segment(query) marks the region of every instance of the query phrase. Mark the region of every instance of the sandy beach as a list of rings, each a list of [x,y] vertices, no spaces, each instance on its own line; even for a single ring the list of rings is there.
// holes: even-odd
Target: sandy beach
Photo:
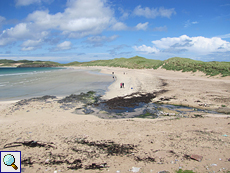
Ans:
[[[23,172],[112,172],[152,172],[156,173],[162,171],[175,172],[181,169],[200,173],[207,172],[230,172],[230,77],[207,77],[202,72],[193,73],[185,72],[187,73],[169,71],[162,69],[153,70],[151,69],[130,69],[110,67],[74,67],[72,68],[93,69],[100,69],[101,73],[110,74],[114,73],[114,83],[108,87],[108,90],[102,98],[107,100],[120,96],[125,96],[134,93],[158,93],[151,101],[167,104],[183,105],[191,107],[218,111],[220,114],[210,114],[204,113],[198,116],[194,116],[194,113],[189,113],[186,118],[181,117],[169,116],[159,119],[142,119],[138,118],[126,119],[101,119],[93,115],[75,114],[72,113],[75,108],[66,110],[60,108],[61,104],[56,101],[61,98],[48,99],[44,101],[33,101],[21,106],[15,106],[15,101],[4,102],[0,102],[0,120],[1,130],[0,145],[1,151],[22,151],[22,168]],[[124,83],[124,88],[120,88],[120,83]],[[15,142],[22,145],[18,146],[14,146]],[[30,144],[32,140],[34,145]]]

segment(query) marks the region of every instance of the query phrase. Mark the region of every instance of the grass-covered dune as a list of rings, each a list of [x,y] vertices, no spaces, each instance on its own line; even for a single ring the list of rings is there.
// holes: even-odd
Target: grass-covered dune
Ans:
[[[141,69],[145,68],[150,69],[156,69],[160,67],[161,67],[167,70],[171,70],[178,71],[182,70],[184,72],[194,72],[199,71],[203,72],[207,75],[214,76],[220,74],[224,77],[225,76],[230,76],[230,62],[215,62],[217,61],[208,62],[198,61],[187,58],[183,58],[177,57],[170,58],[164,61],[158,60],[147,59],[142,57],[136,56],[135,57],[129,58],[117,58],[110,60],[99,60],[87,62],[74,62],[67,64],[64,65],[69,66],[101,66],[120,67],[134,69]]]
[[[152,68],[155,69],[159,68],[162,64],[163,66],[163,61],[159,60],[157,60],[147,59],[142,57],[136,56],[137,57],[127,58],[117,58],[110,60],[99,60],[87,62],[81,62],[83,63],[76,62],[70,63],[65,65],[69,65],[86,66],[103,66],[116,67],[120,67],[134,69]]]
[[[230,76],[230,62],[219,62],[215,61],[209,62],[198,61],[186,58],[183,58],[175,57],[164,61],[164,65],[161,67],[167,70],[173,70],[178,71],[182,70],[182,72],[188,72],[193,71],[191,72],[201,71],[205,73],[207,75],[214,76],[220,74],[223,76]]]
[[[56,62],[46,61],[38,61],[22,60],[16,61],[12,60],[0,59],[0,66],[13,66],[13,65],[18,63],[22,63],[22,67],[26,66],[28,67],[32,66],[36,67],[41,66],[100,66],[119,67],[133,69],[156,69],[160,67],[165,69],[168,70],[180,71],[185,72],[194,72],[199,71],[203,72],[207,75],[214,76],[219,74],[223,76],[230,76],[230,62],[220,62],[214,61],[210,62],[206,62],[194,60],[188,58],[184,58],[176,57],[170,58],[164,61],[142,58],[144,57],[134,56],[136,57],[128,58],[117,58],[109,60],[98,60],[87,62],[77,62],[77,61],[66,64],[61,64]]]

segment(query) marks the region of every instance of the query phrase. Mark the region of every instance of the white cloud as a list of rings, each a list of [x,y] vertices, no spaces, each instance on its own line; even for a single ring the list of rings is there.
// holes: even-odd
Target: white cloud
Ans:
[[[65,41],[61,43],[57,45],[56,51],[57,50],[66,50],[71,49],[71,45],[73,44],[69,41]]]
[[[135,28],[138,30],[146,30],[148,28],[148,24],[150,23],[146,22],[145,23],[141,23],[137,24]]]
[[[163,8],[165,7],[161,7],[158,9],[159,8],[154,8],[150,9],[149,7],[142,8],[140,4],[139,6],[138,6],[134,9],[133,14],[139,16],[143,16],[147,18],[155,18],[159,16],[161,17],[165,17],[169,18],[172,16],[170,15],[176,14],[176,10],[175,12],[174,8],[168,9]]]
[[[92,43],[99,42],[106,42],[104,41],[109,42],[114,40],[119,36],[116,35],[114,35],[109,37],[103,36],[98,36],[88,37],[87,40],[88,41]]]
[[[33,47],[24,47],[20,50],[23,51],[28,51],[35,50],[37,48]]]
[[[183,35],[179,37],[171,37],[163,38],[159,40],[152,41],[153,45],[152,47],[149,47],[145,45],[139,46],[140,47],[135,46],[134,48],[136,51],[140,51],[148,53],[162,53],[166,52],[171,53],[178,53],[185,52],[189,54],[205,55],[218,52],[225,52],[230,51],[230,42],[223,40],[219,37],[206,38],[201,36],[195,37],[190,37],[186,35]]]
[[[121,22],[118,22],[114,24],[111,28],[111,29],[116,31],[123,30],[127,30],[128,28],[125,24]]]
[[[40,45],[41,45],[42,41],[41,39],[37,40],[30,40],[24,41],[21,45],[22,49],[20,50],[25,51],[29,51],[37,49]]]
[[[224,38],[230,38],[230,33],[229,34],[221,35],[217,37]]]
[[[42,39],[47,36],[40,34],[53,30],[60,31],[64,35],[70,38],[79,38],[84,37],[90,35],[94,35],[101,34],[104,30],[108,29],[117,30],[123,30],[128,28],[124,23],[120,22],[115,19],[113,10],[106,4],[106,0],[67,0],[67,7],[63,12],[59,12],[55,14],[50,14],[48,10],[39,11],[35,11],[27,16],[24,23],[20,23],[13,27],[9,29],[4,30],[0,36],[0,45],[4,45],[9,44],[16,41],[23,40],[35,40],[40,38]],[[17,3],[24,4],[37,3],[41,1],[39,0],[23,0],[17,0]],[[41,0],[47,2],[52,0]]]
[[[187,20],[185,23],[184,28],[185,26],[185,28],[190,26],[194,24],[198,24],[198,22],[197,21],[191,22],[189,21],[191,20]]]
[[[134,46],[134,48],[137,52],[138,51],[149,53],[158,53],[159,51],[160,50],[155,47],[152,47],[144,45],[141,46],[137,47],[138,46]]]
[[[16,6],[27,6],[33,4],[38,4],[42,2],[44,2],[49,3],[53,1],[54,0],[15,0],[16,2]]]
[[[97,46],[101,46],[106,42],[110,42],[114,40],[118,37],[118,35],[114,35],[109,37],[103,36],[96,36],[88,37],[86,41],[84,42],[89,43],[94,45],[92,46],[99,47]]]
[[[122,20],[124,20],[128,18],[129,17],[129,13],[125,11],[120,7],[118,9],[122,15],[120,18]]]
[[[162,32],[163,31],[167,31],[167,26],[162,26],[164,27],[157,27],[153,28],[153,31],[158,31]]]

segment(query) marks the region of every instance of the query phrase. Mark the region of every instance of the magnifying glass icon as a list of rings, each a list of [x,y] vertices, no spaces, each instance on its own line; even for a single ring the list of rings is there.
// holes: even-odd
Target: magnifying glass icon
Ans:
[[[4,156],[3,160],[4,164],[8,166],[12,166],[16,171],[18,168],[15,164],[15,159],[13,155],[9,154],[8,154]]]

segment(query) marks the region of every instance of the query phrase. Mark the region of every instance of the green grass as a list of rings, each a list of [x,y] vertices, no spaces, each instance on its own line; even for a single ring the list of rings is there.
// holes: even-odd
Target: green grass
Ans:
[[[195,173],[193,171],[189,170],[184,170],[184,171],[181,169],[180,169],[175,173]]]
[[[3,64],[0,66],[9,66],[15,64],[13,63],[35,64],[40,63],[47,64],[51,64],[57,66],[100,66],[119,67],[133,69],[157,69],[160,67],[164,68],[162,69],[170,70],[186,72],[193,72],[200,71],[210,76],[215,76],[219,74],[224,77],[225,76],[230,76],[230,62],[218,62],[214,61],[210,62],[206,62],[194,60],[188,58],[184,58],[176,57],[170,58],[164,61],[151,59],[147,59],[143,57],[137,56],[130,58],[118,58],[107,60],[98,60],[87,62],[77,62],[77,61],[65,64],[55,63],[57,62],[45,61],[39,61],[21,60],[17,61],[4,59],[0,59],[0,64]]]
[[[170,70],[186,72],[194,72],[199,71],[203,72],[207,75],[214,76],[220,74],[224,77],[225,76],[230,76],[230,62],[215,62],[217,61],[208,62],[198,61],[187,58],[183,58],[177,57],[170,58],[164,61],[159,60],[147,59],[143,57],[137,56],[130,58],[117,58],[110,60],[99,60],[87,62],[75,62],[67,64],[66,65],[87,66],[100,66],[119,67],[133,69],[156,69],[160,67],[161,65],[163,69]]]
[[[163,61],[159,60],[155,60],[143,58],[144,57],[134,56],[136,57],[128,58],[117,58],[110,60],[98,60],[94,61],[86,62],[81,63],[77,62],[66,64],[69,65],[75,65],[73,64],[80,66],[104,66],[115,67],[119,67],[133,69],[141,69],[145,68],[150,69],[156,69],[163,65]]]
[[[217,61],[208,62],[198,61],[187,58],[183,58],[176,57],[172,58],[168,58],[170,59],[163,61],[165,62],[163,66],[161,67],[167,70],[173,70],[178,71],[182,70],[182,72],[194,72],[199,71],[203,72],[207,75],[214,76],[220,74],[224,77],[225,76],[230,76],[230,62],[215,62]]]
[[[147,112],[147,113],[139,115],[137,118],[145,118],[151,116],[151,113]]]

